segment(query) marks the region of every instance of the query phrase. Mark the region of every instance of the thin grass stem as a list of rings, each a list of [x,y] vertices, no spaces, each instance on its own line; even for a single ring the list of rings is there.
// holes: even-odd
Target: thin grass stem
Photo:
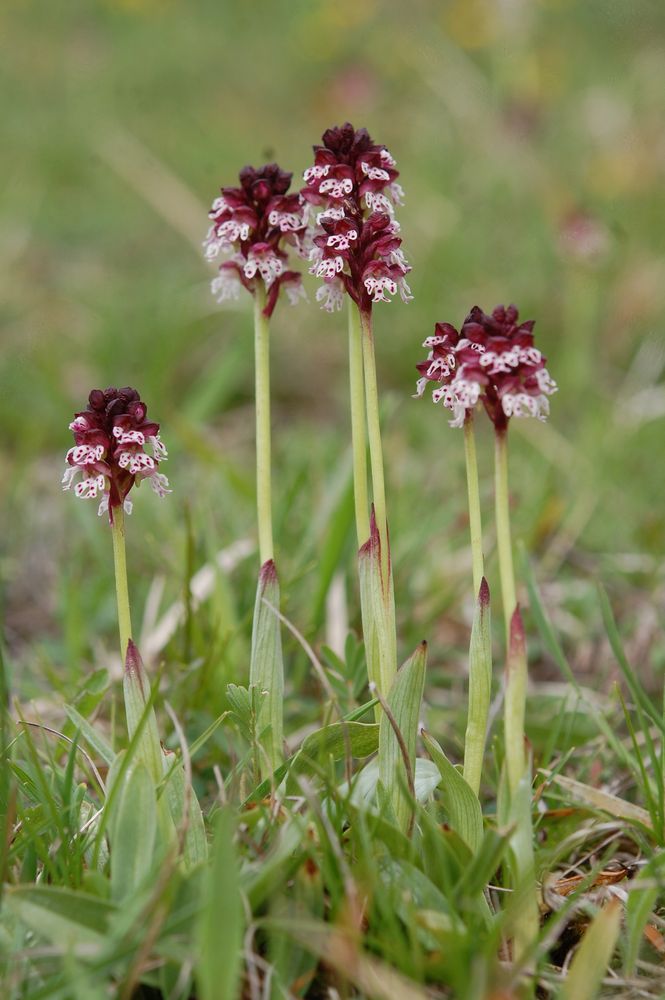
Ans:
[[[385,589],[389,587],[389,575],[390,559],[389,554],[384,472],[379,410],[377,377],[371,314],[360,312],[360,319],[362,334],[362,346],[368,439],[369,445],[373,500],[377,527],[380,541],[381,566]]]
[[[273,557],[272,511],[271,496],[271,440],[270,385],[269,323],[263,312],[266,301],[266,294],[263,282],[257,282],[254,298],[255,353],[255,403],[256,425],[257,511],[260,561],[262,566]]]
[[[464,440],[469,516],[474,594],[478,595],[484,574],[484,563],[478,469],[473,416],[473,411],[469,411],[464,424]]]
[[[363,353],[362,334],[359,311],[353,302],[349,300],[348,324],[349,346],[350,403],[351,415],[355,517],[358,547],[360,548],[367,540],[370,533],[367,464],[367,436],[365,418],[365,394],[363,368]]]
[[[509,642],[511,619],[516,607],[516,594],[512,550],[509,508],[507,436],[506,432],[497,431],[495,438],[495,512],[501,589],[506,635],[506,646]]]
[[[122,505],[114,509],[111,526],[113,547],[117,607],[121,658],[124,663],[130,638],[132,633],[126,559],[124,512]]]

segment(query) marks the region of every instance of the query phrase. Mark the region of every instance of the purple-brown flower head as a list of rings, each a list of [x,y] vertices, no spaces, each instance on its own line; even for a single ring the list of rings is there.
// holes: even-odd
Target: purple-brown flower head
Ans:
[[[315,163],[304,172],[305,185],[301,193],[306,202],[324,208],[316,217],[316,228],[310,255],[310,272],[323,279],[324,284],[317,293],[317,299],[328,312],[341,307],[345,291],[363,312],[369,312],[373,302],[386,301],[399,290],[402,300],[409,301],[412,297],[404,276],[411,270],[402,253],[399,224],[394,219],[394,204],[401,204],[403,193],[396,179],[399,175],[392,157],[385,147],[373,143],[366,129],[355,130],[349,122],[324,132],[321,145],[314,147]]]
[[[214,260],[221,253],[230,257],[221,263],[218,276],[212,282],[212,290],[219,301],[238,297],[241,285],[253,294],[258,280],[266,284],[267,298],[264,314],[271,316],[282,286],[293,304],[304,295],[300,273],[287,269],[289,244],[302,255],[306,253],[305,245],[307,205],[299,193],[287,193],[293,175],[283,171],[275,163],[256,168],[247,165],[239,173],[240,186],[222,188],[209,213],[212,224],[203,245],[207,259]]]
[[[117,389],[112,387],[105,390],[95,389],[90,392],[87,409],[76,414],[69,426],[74,435],[75,445],[66,453],[67,467],[62,481],[64,490],[69,490],[79,473],[83,478],[74,486],[75,496],[85,499],[101,497],[98,513],[102,515],[107,512],[112,523],[114,509],[122,506],[126,513],[131,513],[132,504],[128,497],[131,488],[146,478],[160,498],[171,492],[166,476],[158,470],[159,464],[167,458],[167,452],[159,436],[159,424],[147,420],[147,407],[135,389],[128,387]],[[146,444],[152,453],[145,452]]]
[[[504,431],[511,416],[520,417],[533,416],[544,421],[549,413],[549,396],[558,389],[545,366],[546,360],[535,346],[533,333],[534,321],[519,322],[518,310],[513,304],[506,308],[498,305],[489,316],[475,305],[466,318],[460,332],[448,323],[436,324],[434,335],[422,344],[430,349],[427,359],[416,366],[421,376],[417,384],[417,396],[422,396],[429,380],[438,384],[432,395],[434,402],[441,401],[455,414],[450,426],[461,427],[470,411],[481,401],[498,431]]]

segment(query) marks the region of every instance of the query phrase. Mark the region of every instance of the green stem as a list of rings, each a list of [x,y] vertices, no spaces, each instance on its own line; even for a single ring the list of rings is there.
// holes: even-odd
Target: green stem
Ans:
[[[469,516],[474,594],[477,599],[484,573],[484,566],[478,469],[473,417],[473,412],[469,411],[464,424],[464,438]]]
[[[501,590],[506,633],[506,646],[509,642],[511,619],[516,606],[516,595],[512,551],[509,508],[507,436],[506,431],[497,431],[495,438],[495,511]]]
[[[262,566],[266,561],[273,559],[271,492],[270,366],[269,345],[269,320],[263,315],[266,299],[265,287],[262,281],[258,281],[254,297],[255,350],[255,385],[257,504],[260,561]]]
[[[384,474],[379,411],[377,376],[371,318],[371,314],[360,312],[360,320],[362,332],[362,345],[366,406],[366,411],[374,509],[381,547],[381,566],[384,582],[386,587],[389,575],[389,556]]]
[[[368,540],[370,532],[367,463],[367,439],[365,419],[365,394],[364,387],[362,333],[359,313],[354,303],[349,299],[348,327],[349,344],[350,401],[352,438],[355,515],[357,534],[357,539],[359,548]]]
[[[124,511],[122,506],[113,509],[113,520],[111,524],[113,547],[116,590],[121,657],[124,664],[127,651],[128,643],[132,633],[126,562],[126,555],[124,521]]]

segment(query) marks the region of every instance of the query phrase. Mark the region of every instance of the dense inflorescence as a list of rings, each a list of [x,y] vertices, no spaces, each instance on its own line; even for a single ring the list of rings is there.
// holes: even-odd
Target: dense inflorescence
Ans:
[[[213,279],[211,287],[218,301],[237,297],[243,285],[253,295],[258,281],[264,282],[267,293],[265,315],[270,316],[274,310],[280,290],[284,289],[293,304],[304,294],[300,272],[287,269],[289,247],[301,254],[306,256],[307,205],[299,193],[287,193],[293,176],[274,163],[257,168],[246,166],[239,172],[240,187],[223,187],[209,213],[212,223],[204,244],[207,259],[214,260],[222,253],[230,256],[219,265],[219,274]]]
[[[97,389],[91,391],[86,409],[76,414],[69,426],[74,435],[75,445],[66,454],[67,467],[63,479],[63,489],[67,490],[74,486],[75,496],[85,499],[93,499],[100,495],[99,515],[107,512],[112,523],[114,510],[121,507],[130,514],[132,505],[128,495],[133,486],[146,478],[160,498],[171,492],[166,476],[158,470],[160,462],[167,458],[167,452],[159,436],[159,424],[147,419],[147,407],[135,389],[128,387],[117,389],[112,387],[105,390]],[[78,475],[84,477],[74,485],[74,481]],[[152,454],[145,451],[146,444],[150,447]]]
[[[545,366],[546,360],[535,346],[533,333],[534,321],[519,322],[519,313],[514,305],[506,307],[499,305],[488,315],[475,305],[466,318],[460,331],[448,323],[436,323],[434,335],[425,340],[423,346],[429,348],[428,358],[416,366],[421,376],[417,384],[417,396],[422,396],[429,381],[438,383],[432,394],[434,402],[441,402],[455,414],[450,426],[462,427],[468,413],[481,401],[497,430],[505,430],[510,417],[532,416],[544,420],[549,412],[549,396],[558,389]]]
[[[301,191],[304,201],[324,209],[317,214],[310,257],[310,272],[325,281],[317,293],[317,299],[328,312],[341,308],[346,292],[363,312],[369,312],[373,302],[386,301],[399,290],[402,300],[409,301],[412,297],[404,276],[411,270],[401,249],[400,227],[394,217],[394,204],[401,204],[403,194],[393,158],[385,147],[374,143],[365,129],[356,130],[348,121],[342,126],[329,129],[323,134],[322,145],[314,146],[315,163],[304,172],[305,185]]]

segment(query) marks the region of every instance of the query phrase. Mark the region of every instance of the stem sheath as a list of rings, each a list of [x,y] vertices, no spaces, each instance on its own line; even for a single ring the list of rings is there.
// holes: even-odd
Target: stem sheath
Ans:
[[[348,327],[349,344],[350,401],[351,417],[354,493],[355,514],[358,548],[365,544],[370,535],[367,463],[367,437],[365,419],[365,392],[364,388],[362,335],[359,311],[353,302],[349,299]]]
[[[113,509],[113,520],[111,524],[113,547],[116,591],[121,659],[124,665],[128,644],[132,634],[127,574],[124,517],[124,511],[122,505]]]
[[[265,285],[260,280],[257,284],[254,297],[255,350],[255,385],[257,505],[260,563],[264,565],[266,561],[273,559],[272,511],[271,506],[271,442],[269,320],[263,315],[266,299]]]

